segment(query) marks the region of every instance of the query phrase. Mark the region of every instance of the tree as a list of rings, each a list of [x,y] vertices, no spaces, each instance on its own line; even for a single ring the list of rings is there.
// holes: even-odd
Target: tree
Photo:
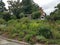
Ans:
[[[60,3],[54,8],[56,8],[60,9]]]
[[[55,20],[60,20],[60,4],[58,4],[55,8],[57,9],[55,11],[50,13],[50,17],[48,17],[52,20],[57,21]]]
[[[7,9],[5,8],[5,4],[6,3],[2,2],[2,0],[0,2],[0,12],[6,11]]]
[[[17,1],[8,1],[10,6],[9,7],[9,11],[12,12],[18,19],[22,18],[20,17],[21,16],[21,13],[25,14],[25,15],[28,15],[28,16],[34,12],[39,11],[39,6],[36,3],[33,2],[33,0],[22,0],[22,2],[20,2],[20,0],[17,0]],[[29,14],[29,15],[28,14]],[[38,15],[38,14],[37,14]],[[27,17],[27,16],[26,17]]]
[[[33,0],[22,0],[22,3],[23,7],[22,7],[25,14],[30,14],[38,9],[39,9],[39,7],[36,3],[35,4]]]
[[[8,1],[9,5],[10,5],[9,8],[10,13],[12,13],[18,18],[20,18],[19,15],[21,11],[20,0],[16,0],[18,1]]]
[[[33,1],[31,0],[22,0],[22,3],[23,7],[22,7],[25,14],[31,14],[32,13],[32,9]]]
[[[8,10],[5,8],[5,4],[6,3],[2,2],[2,0],[0,0],[0,18],[4,19],[2,18],[6,16],[3,15],[7,12],[4,12]]]

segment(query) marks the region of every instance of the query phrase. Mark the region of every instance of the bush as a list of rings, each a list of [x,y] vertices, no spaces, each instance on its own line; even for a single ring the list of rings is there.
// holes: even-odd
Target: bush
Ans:
[[[60,23],[60,20],[56,20],[56,22],[59,26]]]
[[[48,38],[53,38],[52,33],[50,29],[50,28],[42,26],[42,28],[41,26],[38,32],[38,34],[44,36],[44,37],[50,39]]]
[[[6,21],[10,20],[10,16],[12,16],[8,13],[4,12],[3,12],[2,16],[3,14],[3,19],[7,20]]]
[[[36,36],[37,41],[41,43],[46,43],[47,40],[46,39],[44,36]]]
[[[25,34],[24,32],[20,30],[19,34],[18,34],[20,38],[22,38],[26,35]]]
[[[1,34],[5,33],[6,29],[6,25],[0,25],[0,34]]]
[[[10,38],[16,39],[14,38],[16,38],[21,41],[25,41],[30,43],[34,43],[38,42],[41,43],[39,42],[44,43],[46,42],[46,39],[60,39],[60,30],[59,25],[57,25],[55,26],[54,24],[50,23],[45,20],[32,20],[26,17],[23,18],[14,20],[14,19],[8,21],[6,27],[0,27],[0,31],[1,31],[0,34],[3,34],[1,33],[2,31],[4,35],[6,35]],[[3,22],[2,25],[3,23],[4,25],[4,21],[0,21],[1,22]],[[60,24],[58,23],[60,22],[56,23],[56,24]],[[2,19],[1,18],[1,20],[2,20]]]
[[[58,44],[56,45],[60,44],[60,39],[49,39],[47,40],[48,44]]]
[[[19,14],[20,18],[26,17],[25,16],[25,14],[23,13],[21,13]]]
[[[4,13],[0,12],[0,18],[3,18],[3,14]]]
[[[25,41],[30,42],[32,37],[33,36],[28,34],[24,37]]]
[[[53,33],[54,40],[55,39],[60,39],[60,32],[57,30],[52,31]]]
[[[33,18],[31,19],[36,19],[40,18],[41,14],[40,11],[36,11],[38,12],[33,12],[31,16]]]
[[[15,15],[11,15],[10,18],[11,19],[16,19],[16,16]]]
[[[25,18],[21,18],[20,21],[21,23],[26,24],[30,23],[31,20],[27,17],[23,17]]]
[[[0,24],[5,24],[7,22],[3,19],[0,19]]]
[[[16,19],[16,16],[14,15],[12,15],[7,12],[4,12],[0,13],[0,18],[2,18],[7,21],[8,21],[12,19]]]

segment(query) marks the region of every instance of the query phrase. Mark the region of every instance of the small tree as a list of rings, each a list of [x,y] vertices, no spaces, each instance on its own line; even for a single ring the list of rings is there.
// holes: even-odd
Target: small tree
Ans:
[[[31,14],[31,13],[36,11],[39,10],[39,6],[32,0],[22,0],[22,5],[23,7],[22,8],[24,13],[27,14]]]
[[[50,13],[50,19],[55,20],[53,21],[60,20],[60,4],[59,4],[54,8],[57,8],[55,11]]]
[[[19,15],[21,11],[21,5],[20,7],[21,3],[20,5],[20,0],[16,0],[18,1],[8,1],[8,2],[10,6],[9,7],[9,11],[13,13],[14,16],[15,14],[17,18],[20,18]]]

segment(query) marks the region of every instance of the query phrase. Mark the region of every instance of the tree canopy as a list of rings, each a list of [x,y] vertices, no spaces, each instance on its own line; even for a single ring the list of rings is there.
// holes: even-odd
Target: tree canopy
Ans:
[[[3,12],[5,9],[6,11],[5,4],[4,2],[0,2],[0,12]]]
[[[60,3],[54,8],[56,8],[55,11],[54,11],[50,13],[50,18],[49,19],[53,20],[57,21],[55,20],[60,20]]]
[[[10,6],[9,7],[9,11],[13,13],[15,15],[16,15],[17,18],[21,18],[19,17],[21,13],[28,14],[32,14],[34,12],[39,10],[39,6],[35,3],[34,4],[33,0],[22,0],[22,2],[19,1],[21,0],[16,0],[18,1],[8,1]]]

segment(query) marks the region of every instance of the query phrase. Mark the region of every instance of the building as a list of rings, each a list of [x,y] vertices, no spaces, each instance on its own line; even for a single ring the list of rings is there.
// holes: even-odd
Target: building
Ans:
[[[41,15],[40,19],[43,20],[45,19],[46,14],[43,10],[41,6],[40,9],[39,8]]]

